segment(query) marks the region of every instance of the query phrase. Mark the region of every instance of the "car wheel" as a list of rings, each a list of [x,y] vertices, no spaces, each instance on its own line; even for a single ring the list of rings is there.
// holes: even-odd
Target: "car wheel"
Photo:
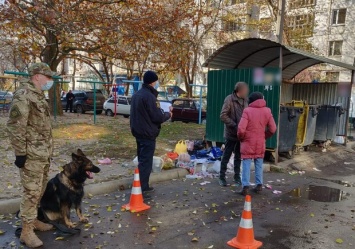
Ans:
[[[112,110],[108,109],[109,110],[106,110],[105,114],[108,116],[114,116],[114,112],[113,114]]]
[[[98,110],[97,112],[96,110],[96,114],[102,114],[103,111],[102,110]]]
[[[79,113],[80,113],[84,114],[85,112],[82,107],[81,105],[77,105],[76,108],[76,112]]]
[[[129,115],[123,115],[124,118],[129,118]]]

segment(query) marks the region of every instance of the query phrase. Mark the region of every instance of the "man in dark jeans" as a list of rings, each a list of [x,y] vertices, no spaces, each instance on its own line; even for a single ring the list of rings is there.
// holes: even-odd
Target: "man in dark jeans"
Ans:
[[[220,117],[224,124],[225,147],[221,163],[219,182],[220,186],[227,186],[226,176],[227,166],[231,156],[234,151],[234,181],[236,186],[240,186],[241,184],[240,170],[241,164],[240,145],[240,141],[238,141],[237,133],[238,125],[242,116],[243,111],[247,106],[247,99],[249,91],[248,85],[244,82],[238,82],[235,86],[233,93],[226,97],[221,111]]]
[[[66,95],[66,101],[67,101],[65,113],[66,111],[67,113],[69,107],[71,113],[72,111],[73,113],[73,104],[75,97],[75,96],[70,89],[69,91]]]
[[[157,89],[159,86],[158,77],[154,71],[148,71],[144,74],[142,87],[138,92],[134,94],[131,101],[130,124],[132,135],[136,138],[137,148],[138,164],[141,186],[144,198],[149,200],[150,196],[146,193],[155,190],[149,186],[149,180],[152,169],[153,159],[156,143],[156,139],[160,132],[161,124],[171,118],[172,114],[172,108],[170,108],[170,112],[165,112],[160,108],[160,104],[157,99],[158,93]]]

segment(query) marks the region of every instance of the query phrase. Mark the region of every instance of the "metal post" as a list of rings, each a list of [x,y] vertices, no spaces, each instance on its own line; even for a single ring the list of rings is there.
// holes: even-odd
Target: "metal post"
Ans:
[[[200,87],[200,94],[199,98],[200,96],[199,101],[199,124],[203,123],[202,122],[201,118],[202,120],[202,87]]]
[[[283,29],[284,25],[285,5],[285,0],[279,0],[279,9],[277,19],[277,29],[278,27],[277,34],[280,45],[279,58],[279,62],[280,78],[281,80],[279,88],[279,98],[278,113],[279,113],[277,126],[280,127],[280,106],[282,81],[283,61],[283,46],[282,48],[283,40]],[[278,147],[279,149],[279,128],[277,130],[277,142],[275,156],[275,163],[278,164],[279,158]]]
[[[53,84],[54,90],[54,100],[53,107],[54,105],[53,109],[54,108],[53,110],[55,123],[57,121],[56,119],[57,115],[56,96],[56,85],[57,81],[55,79],[54,81],[54,86]]]
[[[348,144],[347,143],[348,136],[349,120],[350,103],[351,99],[352,87],[354,83],[355,79],[355,72],[353,69],[351,72],[351,81],[349,87],[349,94],[347,106],[346,119],[345,137],[344,141],[344,145]]]
[[[118,86],[117,84],[113,84],[113,89],[115,89],[113,95],[114,93],[114,117],[116,117],[117,110],[116,105],[117,107],[117,96]]]
[[[94,83],[94,124],[96,124],[96,84],[94,81],[93,85]]]

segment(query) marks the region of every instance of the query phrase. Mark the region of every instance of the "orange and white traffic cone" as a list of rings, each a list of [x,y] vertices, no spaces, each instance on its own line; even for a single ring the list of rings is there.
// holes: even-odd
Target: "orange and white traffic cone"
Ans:
[[[136,170],[135,168],[134,179],[131,193],[130,202],[127,204],[122,206],[122,208],[128,210],[132,212],[139,212],[144,211],[150,209],[150,206],[145,204],[143,201],[143,197],[141,187],[138,167]]]
[[[252,218],[251,205],[251,196],[247,194],[245,201],[244,209],[242,215],[239,227],[237,234],[237,236],[231,240],[227,242],[228,245],[234,248],[245,249],[256,249],[262,246],[262,242],[258,241],[254,239],[254,235]]]

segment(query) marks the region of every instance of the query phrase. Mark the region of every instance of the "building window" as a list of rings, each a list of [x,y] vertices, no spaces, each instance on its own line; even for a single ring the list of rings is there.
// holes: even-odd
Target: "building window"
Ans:
[[[326,82],[339,82],[339,72],[326,72]]]
[[[246,29],[245,22],[247,21],[244,19],[236,19],[238,20],[228,21],[224,21],[223,26],[223,30],[227,32],[245,31]]]
[[[295,9],[299,8],[306,7],[314,6],[316,0],[292,0],[291,2],[290,0],[289,7],[291,9]]]
[[[335,56],[342,55],[342,47],[343,41],[330,41],[329,44],[329,51],[328,55],[331,56]]]
[[[287,24],[289,29],[290,29],[293,36],[296,36],[309,37],[313,35],[314,19],[314,14],[304,14],[302,15],[288,16]]]
[[[333,14],[332,23],[334,25],[345,24],[346,14],[346,9],[336,9],[338,10],[333,10]]]

